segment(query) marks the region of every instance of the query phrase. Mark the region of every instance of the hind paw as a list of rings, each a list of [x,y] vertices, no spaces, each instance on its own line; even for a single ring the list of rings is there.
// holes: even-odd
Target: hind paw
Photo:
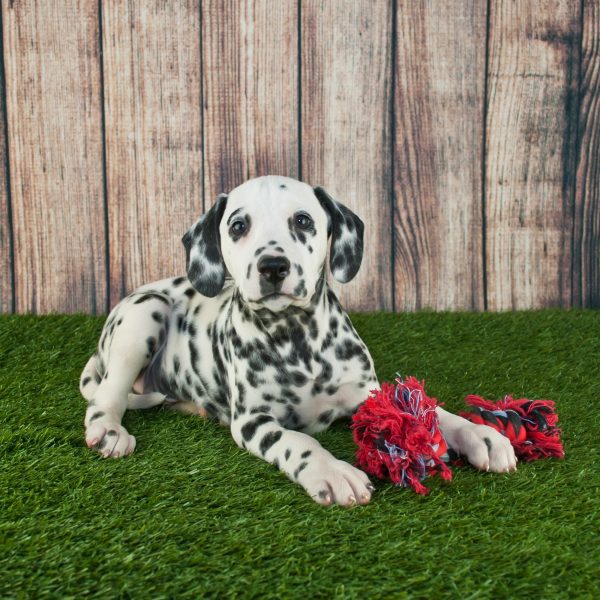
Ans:
[[[99,419],[90,423],[86,428],[85,439],[87,446],[98,453],[105,458],[109,457],[116,458],[127,456],[134,451],[136,444],[136,440],[134,436],[130,435],[122,425]]]

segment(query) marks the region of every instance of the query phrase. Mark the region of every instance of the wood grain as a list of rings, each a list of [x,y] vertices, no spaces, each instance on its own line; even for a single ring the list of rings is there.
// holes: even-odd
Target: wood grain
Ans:
[[[203,55],[204,172],[205,208],[209,208],[219,193],[229,191],[249,178],[261,175],[274,174],[298,177],[297,84],[297,0],[256,0],[249,2],[205,0],[203,4],[202,31]]]
[[[0,314],[14,311],[13,300],[12,246],[12,234],[9,207],[10,199],[7,145],[5,89],[4,69],[0,69]]]
[[[127,2],[104,2],[102,6],[104,61],[104,90],[106,133],[107,193],[109,224],[110,270],[110,294],[111,305],[140,284],[184,273],[185,255],[180,238],[202,211],[201,167],[202,163],[200,73],[200,0],[188,0],[175,2],[132,0]]]
[[[70,312],[74,311],[103,312],[106,306],[106,275],[103,200],[102,143],[98,9],[96,3],[85,0],[56,0],[52,2],[17,2],[3,0],[3,37],[9,125],[9,149],[13,222],[16,311],[21,312]]]
[[[391,136],[390,132],[392,9],[392,2],[370,2],[366,0],[331,2],[304,0],[301,5],[301,92],[302,178],[313,185],[321,185],[335,198],[356,212],[365,222],[365,252],[361,269],[355,279],[346,285],[333,284],[336,291],[346,309],[361,310],[391,309],[393,305],[391,269]]]
[[[396,309],[413,310],[426,307],[441,310],[480,310],[484,308],[484,286],[482,248],[482,160],[486,33],[486,3],[477,1],[434,3],[424,1],[400,0],[397,12],[397,50],[395,62],[395,106],[394,175],[395,199],[394,228]]]
[[[596,308],[600,308],[600,0],[584,0],[580,82],[578,159],[575,194],[576,213],[574,252],[574,305]]]
[[[573,183],[576,129],[575,113],[579,57],[579,3],[568,0],[546,0],[542,2],[513,2],[509,0],[491,2],[489,51],[486,171],[486,218],[488,305],[491,310],[571,306],[571,287],[573,212]]]

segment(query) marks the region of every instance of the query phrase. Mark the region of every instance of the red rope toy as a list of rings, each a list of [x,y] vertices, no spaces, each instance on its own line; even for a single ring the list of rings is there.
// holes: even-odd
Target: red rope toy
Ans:
[[[374,390],[353,416],[352,426],[354,439],[358,446],[356,455],[358,465],[367,473],[382,479],[388,478],[397,485],[411,487],[419,494],[427,494],[428,490],[422,482],[428,476],[439,475],[446,480],[451,480],[452,472],[446,463],[454,459],[456,455],[447,445],[440,431],[436,409],[439,405],[436,399],[428,397],[424,390],[424,383],[411,376],[404,381],[398,376],[394,384],[383,382],[380,390]],[[496,403],[471,395],[466,400],[472,411],[460,414],[472,422],[491,426],[509,438],[518,457],[528,461],[549,456],[564,457],[554,402],[547,400],[514,400],[509,396]]]
[[[468,395],[465,402],[472,407],[470,412],[464,412],[460,415],[474,423],[488,425],[507,436],[513,446],[517,458],[526,462],[548,457],[564,458],[564,452],[560,437],[560,430],[558,426],[558,416],[555,411],[555,403],[550,400],[531,400],[523,398],[515,400],[509,395],[495,403],[475,395]]]

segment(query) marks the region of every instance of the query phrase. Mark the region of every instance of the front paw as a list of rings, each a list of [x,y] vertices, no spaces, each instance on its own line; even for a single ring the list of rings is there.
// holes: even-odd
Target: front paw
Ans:
[[[512,444],[508,438],[489,426],[469,423],[463,426],[456,434],[451,448],[464,457],[474,466],[480,470],[498,473],[514,471],[517,467],[517,460]]]
[[[352,506],[358,504],[366,504],[370,501],[372,492],[374,488],[366,474],[362,471],[343,461],[328,457],[320,461],[315,461],[308,467],[303,470],[298,479],[299,483],[303,486],[311,497],[318,503],[325,506],[336,504],[343,506]]]

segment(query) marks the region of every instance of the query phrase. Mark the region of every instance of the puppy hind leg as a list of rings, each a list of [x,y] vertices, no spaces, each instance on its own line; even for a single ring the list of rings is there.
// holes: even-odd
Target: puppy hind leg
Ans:
[[[155,299],[151,299],[140,306],[129,306],[121,325],[114,332],[105,361],[105,367],[103,377],[89,403],[84,422],[86,429],[85,437],[87,445],[105,457],[116,457],[128,455],[135,449],[136,441],[120,423],[128,406],[131,392],[140,372],[147,366],[158,349],[159,341],[165,338],[166,318],[169,307]],[[132,404],[137,408],[144,408],[158,404],[164,400],[164,395],[152,393],[137,398]],[[159,311],[163,318],[157,319]]]
[[[88,402],[93,400],[95,394],[98,388],[101,378],[97,370],[96,365],[97,357],[95,353],[87,362],[80,376],[80,392],[82,395]]]

